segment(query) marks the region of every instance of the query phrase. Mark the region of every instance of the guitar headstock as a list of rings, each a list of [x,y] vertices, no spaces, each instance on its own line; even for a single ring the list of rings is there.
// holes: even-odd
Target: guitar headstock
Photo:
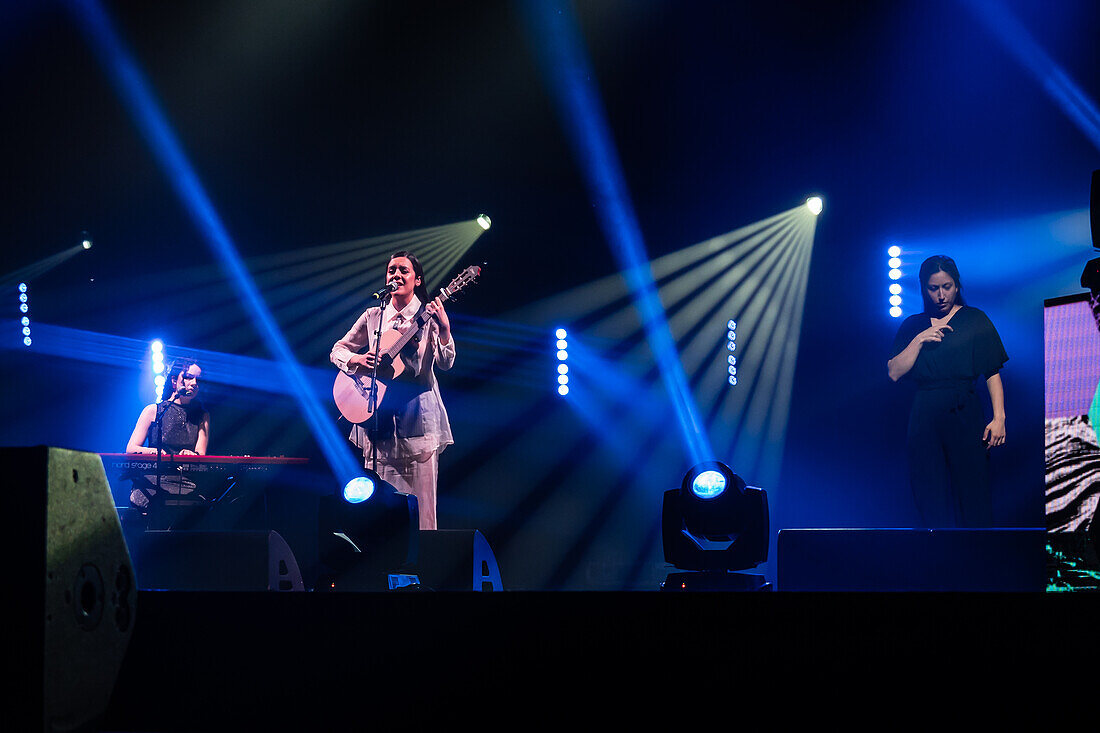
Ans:
[[[442,294],[448,299],[453,299],[455,295],[476,282],[481,273],[482,268],[480,266],[472,265],[467,267],[448,284],[447,287],[442,289]]]

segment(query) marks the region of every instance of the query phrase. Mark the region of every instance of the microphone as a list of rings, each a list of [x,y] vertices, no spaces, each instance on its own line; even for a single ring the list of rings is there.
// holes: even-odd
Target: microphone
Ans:
[[[381,299],[393,292],[397,290],[398,286],[396,283],[391,281],[386,286],[372,294],[372,298],[377,299]]]

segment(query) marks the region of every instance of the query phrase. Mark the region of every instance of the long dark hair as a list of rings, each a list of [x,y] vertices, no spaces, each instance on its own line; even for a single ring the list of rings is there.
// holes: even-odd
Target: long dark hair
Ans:
[[[402,250],[392,254],[387,263],[398,257],[404,257],[408,259],[412,265],[415,276],[420,280],[420,284],[414,287],[414,293],[423,306],[428,303],[428,292],[426,286],[426,281],[422,266],[417,257],[411,252]]]
[[[162,401],[166,402],[172,399],[176,391],[176,383],[178,378],[182,373],[186,373],[193,365],[198,365],[196,359],[189,357],[178,357],[173,360],[165,373],[166,382],[162,391]]]
[[[944,255],[935,255],[926,259],[922,264],[919,271],[919,282],[925,313],[935,312],[935,308],[927,292],[927,284],[932,275],[938,272],[943,272],[947,274],[954,280],[957,292],[955,303],[959,305],[965,305],[961,280],[957,265],[951,257]]]

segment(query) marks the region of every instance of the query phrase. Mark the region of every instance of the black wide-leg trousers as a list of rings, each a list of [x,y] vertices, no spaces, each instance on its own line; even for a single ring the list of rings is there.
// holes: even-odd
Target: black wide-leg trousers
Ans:
[[[992,526],[992,503],[989,476],[989,454],[982,437],[986,422],[980,401],[972,386],[918,390],[915,396],[908,429],[908,450],[911,488],[924,526],[932,528],[951,527],[979,528]]]

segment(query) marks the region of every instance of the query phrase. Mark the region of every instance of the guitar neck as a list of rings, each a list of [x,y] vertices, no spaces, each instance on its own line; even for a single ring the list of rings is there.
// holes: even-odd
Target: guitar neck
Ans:
[[[427,322],[430,316],[426,311],[421,311],[413,321],[415,327],[409,329],[386,351],[386,355],[392,360],[397,358],[398,355],[419,332]],[[450,297],[446,289],[442,289],[437,296],[442,302],[446,302]]]

